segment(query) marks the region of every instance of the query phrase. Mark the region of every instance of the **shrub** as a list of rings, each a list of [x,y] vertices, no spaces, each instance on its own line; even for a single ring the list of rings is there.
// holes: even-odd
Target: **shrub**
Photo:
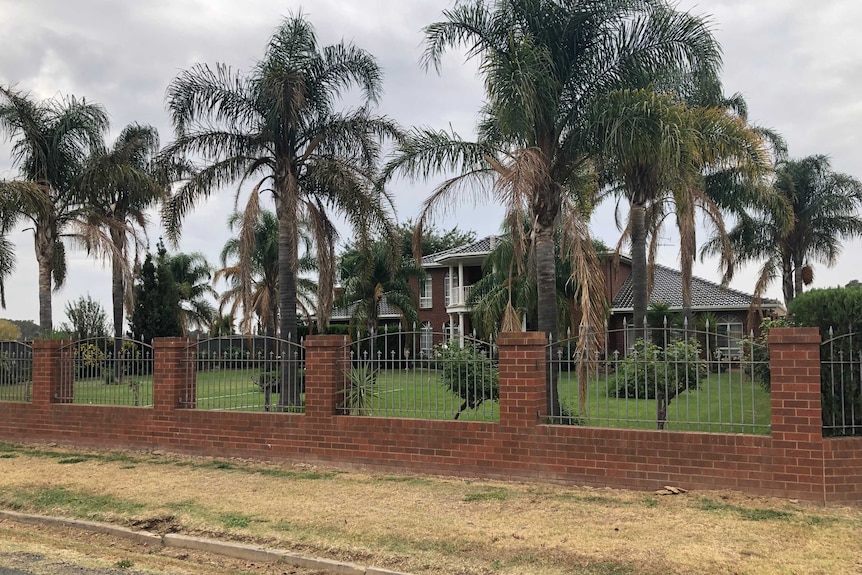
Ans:
[[[862,326],[852,324],[853,320],[862,323],[862,289],[851,287],[812,290],[799,295],[791,303],[789,311],[796,325],[818,327],[825,345],[821,346],[821,392],[824,435],[862,435],[862,384],[859,371],[862,360]]]
[[[78,346],[75,353],[75,378],[95,378],[100,377],[105,364],[106,356],[105,352],[98,346],[92,343],[86,343]]]
[[[623,360],[617,374],[616,386],[612,393],[618,398],[653,399],[657,401],[657,429],[663,429],[667,419],[667,409],[671,401],[678,395],[684,391],[698,388],[699,381],[707,376],[707,362],[701,358],[700,344],[694,339],[687,341],[678,340],[670,342],[666,348],[641,340],[636,341],[631,354]]]
[[[372,362],[360,362],[357,366],[351,367],[349,374],[349,387],[345,392],[344,402],[342,405],[343,413],[351,415],[362,415],[368,407],[371,400],[377,397],[376,387],[377,379],[380,369],[374,367]]]
[[[753,337],[747,336],[742,339],[743,362],[742,363],[746,373],[766,391],[769,392],[771,388],[771,373],[769,363],[768,338],[769,332],[774,328],[789,327],[793,324],[787,317],[773,318],[765,317],[761,322],[759,331],[760,335]]]
[[[436,353],[444,385],[464,401],[453,418],[457,420],[465,409],[474,409],[486,401],[499,400],[499,378],[498,369],[494,361],[483,351],[472,345],[461,347],[454,339],[437,347]]]

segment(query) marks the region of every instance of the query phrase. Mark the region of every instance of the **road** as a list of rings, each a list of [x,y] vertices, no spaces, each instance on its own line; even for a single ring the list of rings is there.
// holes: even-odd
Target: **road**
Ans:
[[[154,548],[116,537],[63,527],[27,525],[0,518],[0,575],[327,575],[324,571],[303,569],[281,564],[257,563],[233,559],[211,554],[175,548]]]

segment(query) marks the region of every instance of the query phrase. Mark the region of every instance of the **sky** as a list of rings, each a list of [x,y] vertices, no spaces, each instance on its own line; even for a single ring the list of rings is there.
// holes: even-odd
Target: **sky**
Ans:
[[[0,85],[13,84],[40,99],[71,94],[102,104],[111,116],[110,142],[129,122],[149,124],[157,128],[165,145],[174,137],[164,103],[165,90],[174,76],[197,63],[224,63],[246,71],[262,56],[267,41],[284,16],[302,10],[315,26],[322,46],[345,39],[375,55],[384,73],[384,93],[377,110],[403,125],[453,130],[466,137],[473,134],[484,91],[474,62],[466,61],[462,51],[450,51],[444,59],[441,74],[426,72],[419,66],[424,26],[439,19],[451,2],[427,0],[315,0],[274,2],[263,0],[148,0],[144,2],[120,2],[105,0],[0,0]],[[862,3],[835,0],[713,0],[701,3],[679,0],[677,7],[708,18],[724,53],[723,81],[726,93],[742,92],[748,103],[750,120],[784,134],[792,157],[822,154],[830,156],[834,170],[862,177],[862,35],[858,34]],[[235,187],[214,194],[185,219],[180,251],[201,252],[214,264],[229,233],[225,222],[233,207]],[[0,310],[0,317],[38,321],[37,275],[32,230],[22,226],[10,237],[16,246],[17,268],[7,288],[7,310]],[[65,303],[87,293],[110,309],[110,273],[106,263],[93,260],[80,251],[68,249],[68,282],[54,297],[53,312],[55,327],[65,320]],[[500,207],[467,203],[436,219],[439,228],[473,229],[479,237],[499,232]],[[815,266],[814,288],[841,285],[862,277],[862,241],[847,242],[835,267]],[[397,180],[391,185],[398,221],[417,217],[423,199],[440,183],[441,177],[419,182]],[[591,221],[594,235],[613,247],[619,238],[612,204],[601,205]],[[678,239],[670,228],[661,239],[660,263],[678,268]],[[750,265],[738,271],[731,287],[751,293],[758,268]],[[16,178],[8,141],[0,140],[0,179]],[[721,281],[715,260],[697,263],[694,274],[713,281]],[[148,234],[153,247],[161,232],[155,218]],[[774,283],[767,295],[780,300],[780,284]]]

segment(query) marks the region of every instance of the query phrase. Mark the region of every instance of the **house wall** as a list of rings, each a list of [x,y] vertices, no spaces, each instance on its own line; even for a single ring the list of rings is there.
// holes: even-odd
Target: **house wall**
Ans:
[[[53,339],[34,343],[33,403],[0,403],[0,438],[6,441],[36,442],[49,441],[77,446],[110,449],[161,449],[190,454],[312,462],[410,472],[558,482],[635,489],[654,489],[670,483],[688,489],[736,489],[752,493],[826,502],[862,501],[862,439],[824,439],[821,433],[819,336],[815,329],[776,329],[769,335],[772,364],[772,434],[767,436],[592,428],[545,424],[545,339],[538,333],[504,334],[499,338],[500,423],[378,418],[339,415],[338,405],[342,400],[342,376],[337,365],[345,346],[342,336],[313,336],[306,339],[306,401],[304,414],[207,411],[193,409],[194,393],[187,388],[185,355],[189,341],[177,337],[155,341],[154,405],[151,409],[64,404],[60,349],[62,342]]]

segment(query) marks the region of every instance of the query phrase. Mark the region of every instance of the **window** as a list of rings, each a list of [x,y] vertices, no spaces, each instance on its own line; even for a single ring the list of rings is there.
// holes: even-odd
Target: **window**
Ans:
[[[433,307],[432,288],[432,279],[430,274],[423,279],[420,279],[419,289],[420,293],[419,300],[419,305],[420,309],[427,309]]]
[[[716,352],[720,353],[721,358],[725,359],[732,358],[738,358],[741,354],[741,340],[743,337],[743,324],[740,317],[729,315],[719,317],[716,323],[716,330],[717,336],[716,340],[717,346]]]
[[[459,286],[459,277],[457,274],[453,274],[449,271],[447,271],[444,277],[444,304],[449,307],[453,301],[453,299],[457,301],[457,297],[452,296],[456,296]]]
[[[420,331],[420,347],[421,357],[430,357],[433,350],[433,332],[431,323],[426,321],[422,325]]]

